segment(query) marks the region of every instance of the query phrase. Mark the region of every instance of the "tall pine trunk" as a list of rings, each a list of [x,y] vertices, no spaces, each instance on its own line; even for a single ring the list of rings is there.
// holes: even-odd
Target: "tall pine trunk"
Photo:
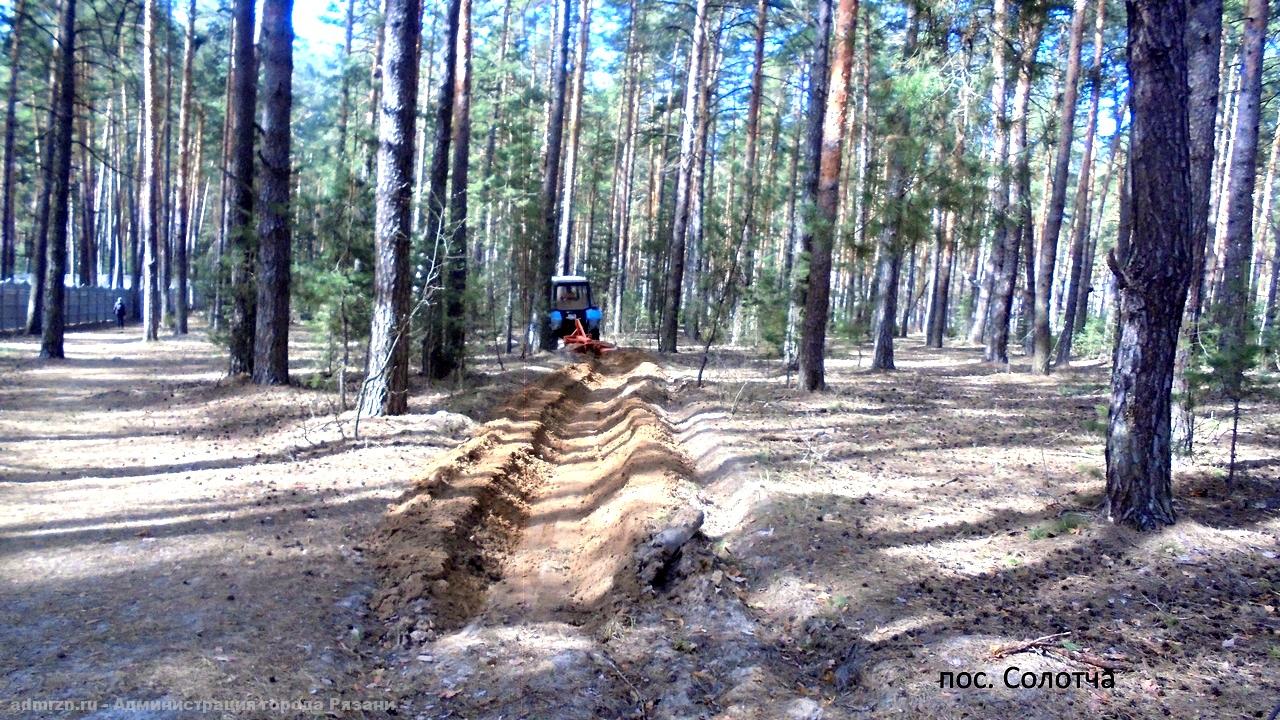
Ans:
[[[1229,396],[1238,400],[1247,359],[1245,348],[1253,340],[1249,335],[1249,324],[1253,314],[1250,299],[1250,264],[1254,239],[1253,221],[1260,119],[1260,103],[1262,87],[1262,64],[1269,12],[1269,0],[1248,0],[1243,38],[1243,59],[1233,153],[1229,160],[1229,182],[1227,192],[1227,218],[1222,269],[1222,285],[1215,304],[1214,319],[1219,329],[1218,350],[1228,358],[1225,385]]]
[[[697,110],[698,99],[701,94],[706,40],[706,24],[707,0],[696,0],[692,42],[690,48],[682,117],[679,165],[677,170],[676,191],[670,235],[667,243],[668,263],[658,341],[659,352],[675,353],[677,346],[677,334],[684,277],[686,246],[690,216],[690,207],[694,191],[695,165],[699,160],[696,156],[696,138],[699,121]]]
[[[833,11],[833,0],[818,0],[815,9],[815,40],[809,71],[803,159],[805,168],[801,187],[792,187],[792,210],[789,227],[787,277],[790,282],[791,292],[785,331],[787,337],[784,353],[789,368],[796,362],[796,338],[799,334],[798,324],[807,301],[809,255],[812,247],[812,225],[816,212],[814,201],[817,195],[824,111],[828,91],[830,29]]]
[[[257,303],[254,344],[253,382],[263,385],[288,385],[291,260],[291,220],[290,207],[291,163],[292,53],[293,31],[291,19],[293,0],[264,0],[263,9],[261,50],[264,107],[261,155],[262,173],[260,184],[258,231],[259,244],[256,269]]]
[[[17,0],[10,34],[11,40],[9,67],[9,80],[6,98],[5,131],[3,145],[3,166],[0,174],[3,184],[2,193],[3,197],[0,221],[0,281],[13,277],[16,267],[16,229],[14,199],[15,194],[16,108],[22,46],[21,40],[26,11],[27,0]]]
[[[189,265],[187,248],[191,222],[191,202],[196,179],[200,170],[199,166],[192,167],[191,128],[193,105],[193,67],[196,38],[195,34],[196,0],[190,0],[187,10],[188,14],[184,47],[183,70],[179,124],[179,186],[177,214],[177,236],[175,244],[175,260],[177,283],[174,324],[175,334],[182,335],[188,332],[188,289]]]
[[[992,293],[988,339],[984,356],[987,361],[1007,364],[1010,326],[1020,254],[1027,265],[1032,263],[1031,252],[1022,252],[1030,199],[1027,192],[1030,149],[1027,142],[1027,118],[1035,58],[1043,35],[1044,15],[1025,5],[1019,13],[1019,36],[1021,47],[1018,59],[1017,78],[1011,120],[1009,159],[1013,166],[1007,189],[1008,198],[1003,219],[1005,225],[1003,258]]]
[[[547,322],[550,306],[549,282],[556,266],[558,202],[561,174],[561,153],[566,102],[567,68],[569,48],[569,17],[571,13],[571,0],[564,0],[561,15],[560,34],[551,75],[551,100],[548,115],[545,160],[540,196],[541,224],[539,235],[540,241],[535,252],[535,274],[528,289],[534,296],[533,311],[529,320],[531,333],[537,338],[537,345],[543,350],[554,350],[558,339],[548,331]]]
[[[1081,300],[1082,286],[1088,284],[1089,278],[1083,272],[1087,261],[1085,254],[1089,237],[1089,207],[1092,199],[1093,183],[1094,149],[1101,92],[1103,48],[1103,36],[1105,17],[1105,2],[1100,2],[1096,5],[1093,59],[1090,75],[1091,93],[1090,106],[1087,117],[1081,168],[1078,178],[1073,215],[1074,228],[1070,250],[1070,262],[1068,290],[1064,307],[1063,324],[1058,343],[1055,363],[1061,367],[1070,363],[1073,336],[1079,329],[1076,325],[1077,307]]]
[[[435,367],[444,363],[443,297],[432,297],[441,294],[446,273],[448,240],[445,231],[450,150],[453,135],[454,100],[460,13],[463,0],[450,0],[447,6],[443,73],[437,99],[434,148],[428,175],[427,217],[424,235],[429,264],[425,269],[420,292],[427,305],[427,309],[422,338],[422,372],[433,377],[445,377],[453,368],[438,372]]]
[[[1008,248],[1007,237],[1009,233],[1008,211],[1009,203],[1009,121],[1007,111],[1008,82],[1007,61],[1007,43],[1008,9],[1006,0],[993,0],[993,26],[990,31],[993,77],[991,95],[995,141],[992,162],[995,172],[991,194],[991,213],[995,232],[987,258],[969,338],[970,343],[979,343],[990,334],[991,308],[991,296],[996,290],[997,278],[1003,277],[1002,270]],[[987,360],[994,359],[995,344],[989,342],[985,354]],[[1016,259],[1009,265],[1016,267]]]
[[[374,297],[370,337],[366,362],[366,379],[360,395],[360,412],[367,415],[398,415],[407,411],[410,314],[409,237],[412,188],[414,127],[418,73],[417,51],[421,29],[421,5],[419,0],[387,0],[383,37],[384,61],[378,128],[378,144],[375,200]]]
[[[1050,324],[1050,297],[1052,290],[1059,238],[1064,214],[1078,92],[1081,47],[1085,16],[1088,0],[1075,0],[1071,25],[1065,77],[1057,151],[1045,219],[1039,245],[1033,323],[1034,341],[1033,346],[1032,373],[1048,374],[1052,340]]]
[[[256,295],[254,284],[255,241],[252,222],[254,207],[254,120],[257,90],[257,69],[253,41],[255,17],[254,0],[234,0],[234,45],[231,74],[231,131],[229,173],[227,189],[227,248],[231,270],[229,286],[232,308],[229,324],[229,375],[252,374],[254,359],[254,337],[256,325]]]
[[[162,210],[164,199],[161,193],[160,162],[161,157],[160,108],[158,69],[158,49],[159,0],[145,0],[143,44],[142,161],[141,175],[140,218],[144,259],[143,329],[145,341],[157,341],[161,315],[160,255],[163,241]]]
[[[75,85],[76,0],[63,0],[59,20],[56,83],[58,89],[49,142],[52,147],[51,187],[45,189],[52,194],[52,206],[47,251],[48,255],[45,275],[42,331],[40,357],[45,358],[64,358],[64,277],[67,266],[66,252],[68,237],[70,182]]]
[[[1176,362],[1174,394],[1177,400],[1172,417],[1174,446],[1180,453],[1189,454],[1194,446],[1195,392],[1186,374],[1191,355],[1199,341],[1199,327],[1205,279],[1205,250],[1212,227],[1209,221],[1215,162],[1215,125],[1219,111],[1219,95],[1221,60],[1225,58],[1222,47],[1223,0],[1192,0],[1188,4],[1187,36],[1189,101],[1191,230],[1193,242],[1191,257],[1191,276]]]
[[[815,200],[817,215],[815,221],[799,359],[800,363],[799,384],[802,390],[812,392],[825,388],[824,360],[826,329],[828,319],[832,255],[840,194],[839,182],[848,109],[847,101],[851,75],[858,6],[857,0],[839,0],[834,19],[832,53],[827,99],[823,116],[823,129],[819,167],[818,191]]]
[[[458,23],[455,83],[453,96],[452,143],[452,173],[450,199],[450,222],[452,227],[447,256],[447,289],[444,324],[444,354],[435,370],[436,377],[441,378],[452,373],[462,373],[465,366],[466,306],[465,300],[468,278],[467,258],[468,254],[468,180],[470,141],[470,119],[472,44],[472,11],[471,0],[461,0]]]
[[[895,368],[894,355],[894,336],[902,252],[900,245],[904,219],[904,209],[909,184],[905,153],[909,152],[902,139],[889,145],[885,184],[887,201],[885,222],[878,239],[874,285],[876,290],[876,307],[873,332],[873,353],[871,368],[875,370],[891,370]],[[913,1],[907,5],[906,33],[899,64],[905,67],[914,54],[918,33],[918,9]],[[894,112],[889,121],[892,132],[899,138],[909,137],[911,130],[911,118],[900,109]]]
[[[577,45],[575,54],[573,87],[569,108],[568,144],[565,153],[565,166],[561,201],[562,211],[559,220],[559,244],[562,260],[561,265],[563,273],[568,274],[573,271],[572,238],[575,213],[575,198],[581,129],[580,123],[586,67],[588,55],[592,0],[581,0],[579,11],[579,25],[577,33]]]
[[[1186,28],[1187,10],[1185,3],[1156,0],[1128,1],[1128,56],[1131,81],[1132,114],[1130,163],[1133,217],[1131,242],[1111,259],[1119,296],[1118,330],[1112,370],[1110,409],[1106,451],[1107,500],[1111,519],[1146,530],[1173,523],[1170,442],[1170,395],[1178,330],[1187,291],[1193,247],[1190,218],[1191,196],[1189,154]]]

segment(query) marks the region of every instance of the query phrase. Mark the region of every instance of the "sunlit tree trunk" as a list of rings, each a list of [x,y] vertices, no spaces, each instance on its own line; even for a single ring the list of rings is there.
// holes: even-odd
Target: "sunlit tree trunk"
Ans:
[[[1054,169],[1044,225],[1039,244],[1033,324],[1034,335],[1032,373],[1048,374],[1051,350],[1050,303],[1059,238],[1064,213],[1079,83],[1081,44],[1088,0],[1075,0],[1070,33],[1064,89],[1060,113],[1061,119]]]
[[[832,43],[831,78],[828,82],[827,102],[822,121],[822,150],[818,162],[818,196],[813,200],[819,216],[814,221],[813,246],[809,262],[809,291],[805,294],[804,330],[800,338],[800,390],[814,392],[827,386],[823,357],[826,353],[828,308],[831,303],[831,250],[836,237],[836,216],[840,199],[840,164],[844,154],[845,128],[849,111],[849,81],[854,65],[854,38],[858,21],[858,0],[841,0],[836,6],[835,36]]]
[[[1112,372],[1106,470],[1108,507],[1111,520],[1147,529],[1174,522],[1171,485],[1170,397],[1178,330],[1186,296],[1194,244],[1191,232],[1186,29],[1187,11],[1185,3],[1156,0],[1129,0],[1128,8],[1128,50],[1132,99],[1131,157],[1133,220],[1132,242],[1111,259],[1119,294],[1118,332]]]
[[[1255,213],[1253,222],[1255,251],[1252,269],[1253,275],[1250,296],[1250,308],[1255,305],[1262,286],[1262,278],[1266,264],[1266,233],[1274,218],[1274,190],[1277,165],[1280,160],[1280,118],[1277,117],[1263,180],[1255,194]]]
[[[1251,275],[1249,266],[1253,247],[1253,208],[1257,169],[1263,56],[1269,12],[1269,0],[1248,0],[1243,39],[1243,57],[1235,139],[1230,162],[1227,215],[1221,290],[1216,302],[1214,318],[1220,330],[1218,344],[1220,352],[1238,358],[1252,338],[1248,335],[1252,309],[1249,304]],[[1225,381],[1230,394],[1239,391],[1245,367],[1239,360],[1230,362]]]
[[[419,0],[387,0],[384,28],[384,64],[378,127],[378,150],[375,200],[374,297],[365,382],[360,394],[360,412],[367,415],[398,415],[407,411],[410,314],[409,240],[413,166],[414,115],[417,104],[418,57],[417,52],[421,27],[421,5]]]
[[[679,166],[677,170],[676,191],[671,229],[667,244],[668,265],[663,296],[661,322],[658,341],[658,351],[670,353],[676,352],[681,295],[683,290],[687,234],[690,217],[690,206],[695,176],[694,165],[699,159],[695,157],[697,127],[699,122],[697,110],[699,97],[701,93],[706,40],[706,22],[707,0],[696,0],[693,40],[690,49],[682,118]]]
[[[1225,56],[1222,48],[1223,0],[1191,0],[1188,4],[1187,33],[1186,37],[1189,93],[1190,175],[1190,203],[1192,243],[1190,281],[1175,368],[1174,393],[1176,400],[1172,420],[1173,445],[1178,452],[1189,455],[1194,445],[1195,393],[1186,373],[1193,349],[1199,342],[1199,327],[1205,281],[1205,260],[1206,246],[1213,228],[1210,221],[1215,160],[1215,126],[1219,113],[1220,73]]]
[[[174,332],[180,335],[188,333],[188,269],[187,238],[190,227],[191,199],[199,167],[192,168],[191,151],[192,139],[190,135],[193,103],[193,71],[195,40],[196,1],[190,0],[187,10],[187,21],[184,50],[179,129],[179,188],[177,214],[177,236],[175,244],[175,260],[177,283],[174,324]]]
[[[159,0],[146,0],[144,8],[142,129],[143,148],[141,173],[140,224],[144,257],[143,277],[143,321],[144,339],[150,341],[157,340],[162,311],[160,265],[161,244],[163,240],[161,178],[161,114],[157,26],[160,21]]]
[[[1096,7],[1093,58],[1090,74],[1091,96],[1084,138],[1081,169],[1078,177],[1073,218],[1074,227],[1070,249],[1070,261],[1069,278],[1063,317],[1063,324],[1058,343],[1055,363],[1060,366],[1068,365],[1071,356],[1073,336],[1079,329],[1076,325],[1076,321],[1083,285],[1087,285],[1090,279],[1084,273],[1086,261],[1085,254],[1089,237],[1089,210],[1094,186],[1093,167],[1095,162],[1094,149],[1101,92],[1105,10],[1106,2],[1099,2]]]
[[[994,143],[992,162],[995,175],[992,181],[991,211],[994,233],[979,290],[976,309],[969,337],[971,343],[981,343],[990,331],[991,311],[991,297],[1001,272],[1007,250],[1009,193],[1009,120],[1007,110],[1008,7],[1006,0],[993,0],[993,25],[990,30],[993,78],[991,96],[993,117]],[[992,360],[995,346],[989,343],[985,354],[988,360]],[[1014,259],[1010,264],[1015,268],[1017,263]]]

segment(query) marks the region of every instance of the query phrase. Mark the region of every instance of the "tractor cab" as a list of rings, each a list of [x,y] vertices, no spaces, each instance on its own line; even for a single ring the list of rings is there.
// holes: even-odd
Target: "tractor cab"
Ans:
[[[585,276],[568,275],[552,276],[549,289],[550,297],[550,309],[548,320],[550,332],[560,340],[576,331],[578,324],[594,340],[599,340],[602,317],[601,310],[594,301],[589,280]]]

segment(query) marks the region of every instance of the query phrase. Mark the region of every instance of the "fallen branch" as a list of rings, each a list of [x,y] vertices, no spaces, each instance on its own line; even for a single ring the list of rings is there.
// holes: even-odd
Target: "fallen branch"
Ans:
[[[1069,631],[1044,636],[1031,640],[998,646],[992,649],[991,658],[996,659],[1020,653],[1044,648],[1051,645],[1052,641],[1071,635]]]

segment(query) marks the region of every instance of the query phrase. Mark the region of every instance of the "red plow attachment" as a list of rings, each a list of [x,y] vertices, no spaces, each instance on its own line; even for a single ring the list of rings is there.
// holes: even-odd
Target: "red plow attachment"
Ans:
[[[575,330],[563,338],[564,347],[578,352],[589,353],[598,355],[615,349],[615,345],[594,339],[585,331],[580,320],[575,319]]]

